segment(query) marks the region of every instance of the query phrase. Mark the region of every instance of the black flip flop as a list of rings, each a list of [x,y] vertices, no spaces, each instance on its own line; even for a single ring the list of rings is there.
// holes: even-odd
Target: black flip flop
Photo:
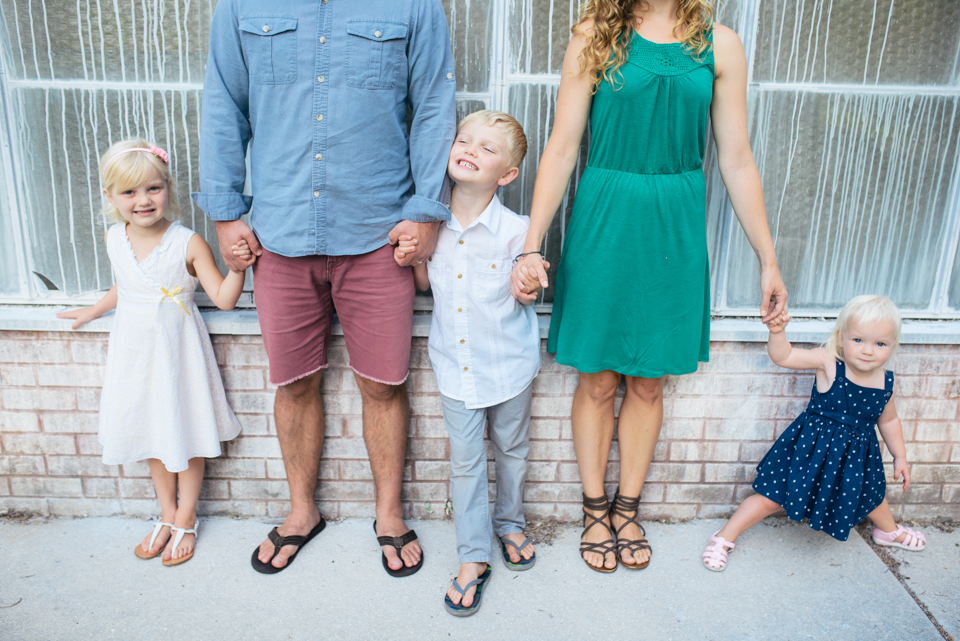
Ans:
[[[381,547],[389,545],[395,548],[399,558],[402,547],[418,538],[414,530],[410,529],[400,537],[381,536],[377,536],[377,540]],[[397,578],[409,576],[416,573],[422,567],[424,556],[421,549],[420,561],[415,565],[410,567],[404,566],[397,570],[390,568],[385,553],[382,553],[382,564],[387,573],[392,576]],[[376,534],[376,520],[373,525]]]
[[[305,536],[300,535],[280,536],[276,527],[268,533],[268,538],[275,547],[274,553],[266,563],[261,562],[258,557],[259,551],[259,546],[255,549],[251,558],[251,564],[256,571],[265,574],[273,574],[281,572],[290,566],[304,546],[320,533],[327,526],[325,521],[321,515],[319,523]],[[272,565],[272,561],[285,545],[298,545],[297,551],[289,557],[286,564],[279,568]]]

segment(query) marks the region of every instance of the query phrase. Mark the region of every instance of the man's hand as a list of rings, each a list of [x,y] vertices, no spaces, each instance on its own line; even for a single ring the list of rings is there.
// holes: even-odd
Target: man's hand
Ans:
[[[389,243],[396,246],[400,240],[401,235],[405,237],[404,246],[404,251],[395,251],[395,259],[400,266],[407,266],[421,263],[433,253],[436,245],[440,221],[424,223],[418,223],[402,219],[389,233]],[[406,251],[412,247],[413,251]]]
[[[242,272],[251,264],[250,260],[234,254],[234,247],[239,247],[241,240],[245,241],[253,256],[261,256],[262,248],[256,235],[250,227],[243,221],[239,219],[234,221],[215,221],[217,235],[220,252],[227,266],[231,271]]]

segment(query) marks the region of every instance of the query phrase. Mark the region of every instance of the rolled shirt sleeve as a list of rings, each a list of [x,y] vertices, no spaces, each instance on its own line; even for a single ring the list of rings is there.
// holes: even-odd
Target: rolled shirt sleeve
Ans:
[[[445,171],[456,130],[455,72],[447,22],[439,0],[418,0],[413,17],[408,57],[409,77],[408,100],[413,112],[410,135],[410,160],[416,191],[403,208],[403,219],[415,222],[429,222],[449,219],[450,183]]]
[[[209,53],[204,81],[200,144],[200,191],[192,194],[193,201],[213,221],[229,221],[238,219],[250,210],[254,197],[242,194],[246,177],[245,159],[247,146],[252,134],[249,116],[249,73],[243,56],[237,23],[237,0],[223,0],[217,4],[211,24]]]

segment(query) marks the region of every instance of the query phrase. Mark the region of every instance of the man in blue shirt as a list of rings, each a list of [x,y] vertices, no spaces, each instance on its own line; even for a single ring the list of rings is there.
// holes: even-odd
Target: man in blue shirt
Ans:
[[[204,87],[200,160],[201,191],[193,199],[216,224],[221,253],[230,268],[239,268],[230,248],[243,238],[257,254],[254,292],[272,383],[278,385],[274,411],[291,497],[291,514],[252,555],[253,568],[265,573],[280,572],[325,525],[314,500],[324,430],[320,388],[334,310],[338,315],[363,401],[363,431],[376,489],[376,530],[383,549],[385,570],[396,577],[414,573],[422,565],[422,553],[414,533],[404,525],[400,496],[410,406],[403,385],[408,373],[414,288],[409,268],[395,263],[390,245],[402,234],[416,237],[419,250],[405,258],[405,265],[421,262],[433,252],[439,221],[449,220],[449,188],[445,167],[455,131],[455,78],[447,23],[439,0],[271,0],[219,0],[213,17]],[[252,196],[243,195],[248,147]],[[239,218],[252,209],[251,228]],[[407,108],[412,114],[408,135]]]

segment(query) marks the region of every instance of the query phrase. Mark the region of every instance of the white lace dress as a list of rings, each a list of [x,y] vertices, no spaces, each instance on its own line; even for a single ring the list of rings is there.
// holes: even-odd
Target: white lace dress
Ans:
[[[165,233],[160,243],[142,262],[138,263],[122,222],[114,225],[108,231],[107,248],[118,287],[118,300],[113,328],[111,332],[99,416],[99,440],[103,448],[103,462],[109,465],[122,464],[152,458],[160,459],[170,472],[186,471],[189,459],[196,457],[217,457],[221,452],[220,442],[236,437],[241,427],[226,400],[223,385],[208,333],[192,298],[199,280],[186,270],[187,245],[194,232],[175,221]]]

